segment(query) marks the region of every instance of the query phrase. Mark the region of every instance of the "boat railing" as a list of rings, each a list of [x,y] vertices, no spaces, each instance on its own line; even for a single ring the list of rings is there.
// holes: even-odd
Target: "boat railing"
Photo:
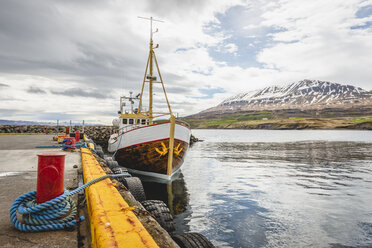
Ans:
[[[126,132],[139,127],[143,127],[136,124],[132,124],[134,125],[129,125],[121,128],[119,129],[118,130],[118,135],[121,135]],[[180,120],[176,120],[176,123],[180,124],[189,128],[190,130],[190,126],[187,122]],[[162,122],[162,121],[155,124],[169,123],[168,119],[167,121]]]
[[[176,120],[176,123],[178,123],[187,127],[190,129],[191,128],[190,124],[184,121],[180,120]]]
[[[135,124],[132,125],[123,127],[118,130],[119,135],[123,134],[123,133],[133,129],[135,128]]]

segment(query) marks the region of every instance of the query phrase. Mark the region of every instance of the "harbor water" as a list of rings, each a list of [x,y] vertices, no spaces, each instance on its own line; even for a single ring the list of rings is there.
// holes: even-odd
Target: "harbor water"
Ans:
[[[372,247],[372,131],[320,130],[192,130],[193,135],[205,141],[197,143],[189,150],[179,178],[169,185],[150,182],[144,182],[145,190],[154,199],[161,199],[168,203],[175,218],[176,232],[200,232],[211,240],[216,247]]]

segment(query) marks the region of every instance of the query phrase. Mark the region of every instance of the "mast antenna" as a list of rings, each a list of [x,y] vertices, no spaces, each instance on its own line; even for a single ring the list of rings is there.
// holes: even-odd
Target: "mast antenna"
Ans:
[[[148,18],[146,17],[142,17],[138,16],[138,18],[149,20],[150,20],[150,37],[152,40],[153,34],[154,33],[158,32],[158,29],[155,30],[155,32],[152,31],[153,29],[152,25],[153,21],[159,22],[163,22],[165,21],[155,19],[152,17]]]

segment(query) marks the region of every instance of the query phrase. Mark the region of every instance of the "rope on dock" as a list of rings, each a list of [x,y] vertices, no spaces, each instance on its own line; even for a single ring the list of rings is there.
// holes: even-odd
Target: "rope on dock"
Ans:
[[[29,192],[18,197],[11,206],[10,211],[10,218],[14,226],[19,230],[25,232],[37,232],[44,231],[59,230],[73,227],[85,219],[83,215],[77,218],[76,213],[76,204],[71,200],[71,196],[96,183],[107,178],[126,177],[130,177],[130,173],[106,175],[94,179],[72,191],[65,190],[63,194],[47,202],[39,204],[36,203],[36,191]],[[23,223],[20,222],[17,217],[17,212],[23,215]]]
[[[35,146],[35,148],[62,148],[62,150],[66,150],[68,148],[74,148],[72,149],[79,148],[87,148],[88,146],[87,147],[87,142],[75,142],[77,143],[70,145],[72,144],[66,144],[66,143],[55,145],[39,146]],[[95,151],[94,149],[91,150]]]

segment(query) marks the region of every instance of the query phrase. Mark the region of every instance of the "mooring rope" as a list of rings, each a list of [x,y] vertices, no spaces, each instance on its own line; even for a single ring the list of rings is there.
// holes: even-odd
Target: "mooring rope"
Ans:
[[[37,232],[44,231],[59,230],[73,227],[85,219],[83,215],[76,219],[76,205],[69,197],[92,185],[107,178],[126,177],[130,177],[130,174],[126,173],[122,174],[105,175],[98,178],[94,179],[72,191],[65,190],[63,194],[49,201],[39,204],[36,203],[36,191],[29,192],[18,197],[11,206],[10,211],[10,218],[13,224],[18,230],[26,232]],[[17,217],[17,212],[23,215],[23,223],[20,222]]]

